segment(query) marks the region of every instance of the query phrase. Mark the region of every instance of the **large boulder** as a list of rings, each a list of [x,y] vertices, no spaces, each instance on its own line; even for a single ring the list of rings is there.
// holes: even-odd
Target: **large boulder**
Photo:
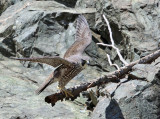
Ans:
[[[144,119],[156,119],[160,118],[160,112],[159,108],[160,102],[159,104],[160,98],[160,67],[158,66],[151,65],[145,64],[138,64],[133,67],[134,70],[131,72],[131,76],[130,76],[118,85],[114,85],[110,86],[112,84],[107,84],[103,90],[99,91],[104,93],[104,92],[108,91],[109,98],[105,96],[99,98],[99,101],[92,114],[92,119],[98,119],[96,118],[103,119],[136,119],[134,118],[139,119],[139,118]]]

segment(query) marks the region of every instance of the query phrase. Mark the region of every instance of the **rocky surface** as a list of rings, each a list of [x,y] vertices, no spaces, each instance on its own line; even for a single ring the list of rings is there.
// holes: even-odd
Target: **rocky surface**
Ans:
[[[45,71],[41,69],[26,68],[22,66],[22,64],[16,61],[1,61],[0,64],[0,95],[0,118],[3,119],[51,119],[53,118],[58,119],[62,119],[65,117],[68,119],[72,119],[81,117],[83,119],[87,118],[88,112],[83,105],[82,105],[86,99],[80,100],[82,99],[79,99],[82,104],[80,105],[75,104],[68,101],[59,102],[53,107],[48,104],[44,102],[44,97],[55,92],[57,89],[57,84],[55,84],[47,88],[42,94],[38,95],[35,94],[35,90],[38,88],[39,84],[41,84],[49,73],[48,71]]]
[[[45,79],[45,78],[55,69],[49,66],[37,63],[13,61],[7,58],[12,57],[22,57],[59,56],[63,57],[64,53],[74,41],[76,19],[79,14],[84,14],[87,19],[93,34],[93,41],[89,47],[85,50],[85,54],[91,57],[90,65],[69,83],[67,87],[72,86],[100,77],[110,71],[116,70],[114,67],[110,67],[107,60],[106,53],[111,54],[111,60],[120,66],[123,65],[112,48],[97,46],[96,43],[99,42],[110,43],[109,36],[105,21],[103,20],[102,15],[103,13],[108,19],[111,26],[116,46],[120,49],[121,53],[129,63],[158,49],[160,45],[160,0],[144,0],[140,1],[134,0],[80,0],[38,0],[40,1],[32,0],[2,0],[0,3],[0,83],[0,103],[0,118],[17,119],[17,118],[24,119],[36,119],[45,118],[43,119],[61,118],[76,119],[74,118],[82,119],[89,118],[85,103],[87,99],[83,97],[81,97],[74,102],[65,101],[56,103],[55,107],[52,107],[44,102],[44,97],[57,91],[57,83],[49,87],[39,96],[35,95],[34,92]],[[133,67],[133,70],[125,78],[121,79],[121,83],[111,83],[99,87],[99,95],[94,97],[96,101],[92,102],[93,98],[90,99],[89,104],[91,102],[93,106],[99,101],[92,114],[91,118],[112,119],[122,118],[129,119],[135,118],[138,119],[153,119],[160,118],[160,102],[160,91],[159,93],[160,85],[159,78],[160,68],[160,59],[158,59],[151,64],[139,64]],[[92,89],[96,92],[96,88]]]
[[[15,4],[16,3],[22,1],[20,0],[1,0],[0,3],[0,14],[4,11],[10,6]]]
[[[99,102],[93,112],[92,119],[120,119],[159,119],[160,117],[160,108],[159,110],[160,104],[160,85],[159,83],[160,79],[159,74],[160,76],[160,68],[159,66],[144,64],[138,64],[133,67],[134,71],[131,72],[132,76],[134,75],[134,77],[129,77],[127,78],[118,85],[115,85],[109,84],[102,90],[101,90],[103,94],[106,91],[108,91],[109,98],[105,96],[99,98]],[[141,74],[141,75],[138,74],[142,73]],[[109,86],[112,85],[112,87]],[[145,66],[145,71],[144,69]],[[152,69],[154,70],[149,70]]]
[[[129,59],[128,62],[130,62],[148,54],[153,51],[157,49],[158,49],[160,41],[159,42],[160,37],[159,33],[160,31],[159,27],[160,21],[159,22],[160,14],[160,5],[159,7],[160,1],[158,0],[144,0],[140,1],[134,0],[115,0],[111,1],[105,0],[100,0],[96,5],[97,9],[99,13],[103,13],[108,19],[112,28],[113,33],[113,37],[117,46],[121,49],[121,53],[125,55],[125,57]],[[97,14],[97,20],[98,18],[95,29],[96,28],[102,36],[102,37],[106,43],[110,43],[109,36],[109,34],[106,26],[104,22],[100,16],[100,14]],[[113,59],[117,60],[117,55],[111,52]]]

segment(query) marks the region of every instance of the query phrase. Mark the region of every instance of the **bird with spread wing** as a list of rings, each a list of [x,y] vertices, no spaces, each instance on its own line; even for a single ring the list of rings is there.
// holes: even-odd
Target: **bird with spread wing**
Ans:
[[[65,93],[66,97],[70,96],[74,96],[69,91],[65,89],[65,85],[79,73],[83,70],[87,63],[90,57],[82,55],[85,49],[91,42],[92,41],[91,32],[89,28],[89,26],[84,16],[83,15],[79,15],[77,21],[76,32],[75,37],[75,41],[71,46],[65,53],[63,58],[57,56],[51,57],[33,58],[12,58],[14,59],[22,61],[29,61],[43,63],[50,65],[54,67],[58,67],[54,70],[54,72],[50,74],[50,75],[44,83],[36,91],[37,94],[39,94],[49,85],[57,81],[58,81],[58,87],[61,91]]]

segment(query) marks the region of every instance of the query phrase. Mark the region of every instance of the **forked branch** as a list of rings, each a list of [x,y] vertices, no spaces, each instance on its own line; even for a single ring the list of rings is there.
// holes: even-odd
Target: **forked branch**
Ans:
[[[110,36],[111,44],[97,43],[99,45],[108,46],[106,47],[111,47],[116,50],[117,53],[120,59],[123,63],[124,65],[125,63],[125,66],[129,64],[124,60],[124,59],[121,54],[119,50],[115,45],[112,35],[111,27],[110,26],[109,22],[105,16],[104,14],[103,17],[107,25]],[[110,61],[112,60],[110,60],[110,56],[107,54],[108,61],[110,62],[110,65],[116,66],[117,69],[119,69],[118,65],[114,64],[113,65]]]

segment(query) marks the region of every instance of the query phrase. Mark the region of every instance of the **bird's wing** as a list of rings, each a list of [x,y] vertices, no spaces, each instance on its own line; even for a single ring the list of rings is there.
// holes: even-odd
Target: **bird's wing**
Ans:
[[[77,20],[76,33],[75,37],[75,41],[72,45],[66,52],[64,56],[65,59],[73,55],[82,54],[87,46],[91,43],[92,39],[91,34],[91,30],[90,32],[89,26],[84,16],[83,15],[79,15]]]
[[[33,58],[12,58],[14,57],[10,58],[13,59],[23,61],[29,61],[33,62],[44,63],[50,65],[54,67],[56,67],[62,64],[69,66],[70,66],[74,65],[70,62],[64,59],[57,56],[53,57],[49,57],[35,58],[37,57]]]

